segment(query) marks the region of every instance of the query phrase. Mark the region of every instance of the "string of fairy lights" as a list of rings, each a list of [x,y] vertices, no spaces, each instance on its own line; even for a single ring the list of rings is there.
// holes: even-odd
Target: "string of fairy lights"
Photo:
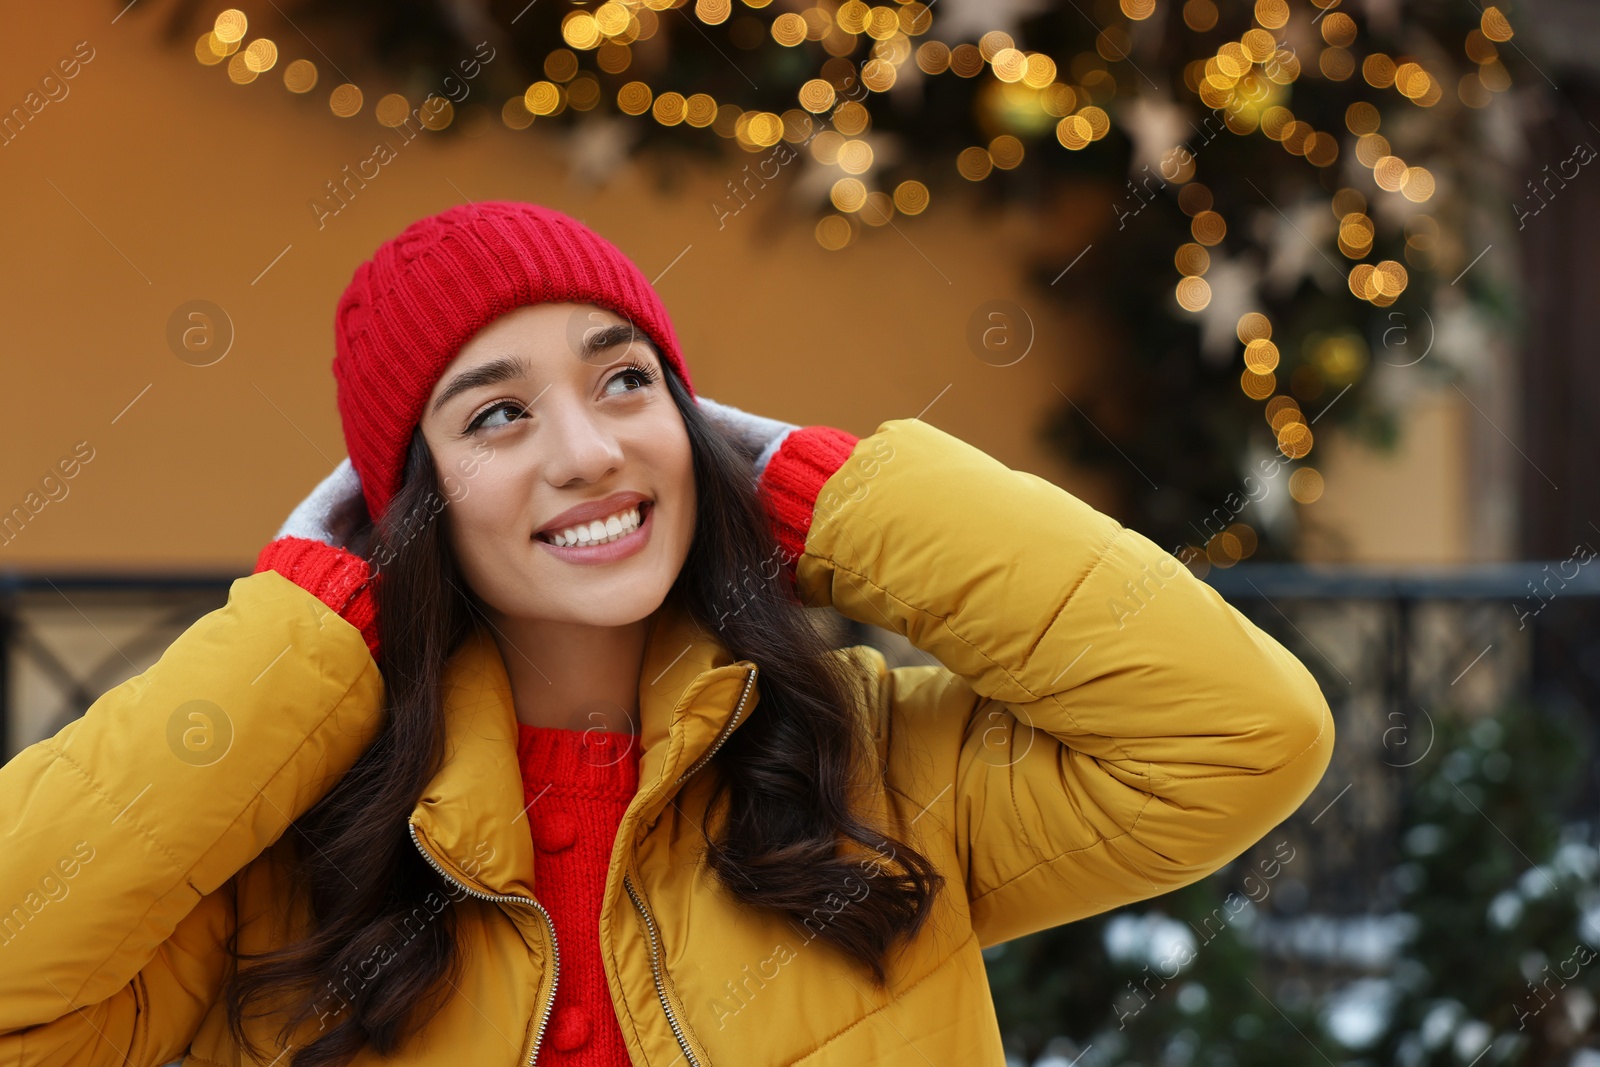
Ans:
[[[1131,61],[1133,31],[1166,0],[1118,0],[1126,21],[1098,32],[1093,48],[1063,64],[1043,52],[1025,50],[1003,29],[954,45],[930,38],[935,12],[919,0],[871,6],[858,0],[818,0],[802,11],[777,14],[766,27],[772,41],[786,49],[817,42],[829,57],[796,92],[796,107],[777,114],[629,79],[614,92],[614,107],[623,115],[710,131],[755,154],[787,141],[843,172],[828,192],[832,209],[815,223],[814,237],[824,249],[841,250],[857,238],[861,225],[884,226],[896,214],[918,216],[930,205],[928,185],[910,178],[887,190],[872,189],[871,98],[891,91],[907,61],[928,77],[978,78],[988,72],[979,105],[1002,117],[1010,131],[956,153],[957,173],[973,183],[1020,165],[1033,142],[1077,152],[1104,138],[1113,126],[1107,105],[1120,91],[1112,65]],[[1183,68],[1183,85],[1235,135],[1267,137],[1314,168],[1327,169],[1340,160],[1342,135],[1298,118],[1286,104],[1307,60],[1278,38],[1292,16],[1289,0],[1255,0],[1251,28]],[[608,0],[597,7],[569,10],[561,21],[562,44],[544,56],[543,77],[501,104],[498,118],[509,130],[525,130],[542,118],[599,108],[608,94],[594,71],[582,69],[581,54],[592,54],[595,69],[613,77],[627,74],[635,45],[661,32],[660,12],[689,5],[688,0]],[[1347,336],[1317,338],[1313,358],[1294,373],[1320,375],[1316,388],[1279,388],[1280,355],[1267,314],[1248,310],[1237,321],[1243,395],[1260,402],[1283,458],[1301,462],[1312,452],[1314,434],[1293,393],[1313,395],[1322,384],[1356,380],[1365,361]],[[1349,292],[1376,307],[1392,305],[1411,282],[1407,268],[1431,270],[1438,254],[1439,225],[1430,214],[1413,212],[1404,223],[1404,260],[1368,262],[1378,231],[1364,193],[1345,185],[1330,195],[1339,252],[1350,261]],[[1307,0],[1319,35],[1315,69],[1331,82],[1360,78],[1374,93],[1394,92],[1419,109],[1440,103],[1447,88],[1419,57],[1372,52],[1357,63],[1353,50],[1359,26],[1334,0]],[[1174,251],[1176,306],[1197,314],[1212,302],[1210,249],[1224,241],[1228,227],[1207,186],[1196,180],[1195,154],[1180,145],[1161,161],[1162,178],[1179,186],[1177,205],[1189,217],[1191,238]],[[1349,105],[1343,119],[1356,160],[1371,173],[1377,192],[1427,204],[1437,190],[1433,173],[1400,157],[1386,138],[1378,105],[1361,99]],[[228,8],[194,44],[199,63],[225,66],[230,81],[246,85],[278,66],[279,48],[264,36],[247,42],[248,16]],[[1461,104],[1480,109],[1512,84],[1497,48],[1514,36],[1505,14],[1490,5],[1462,45],[1472,68],[1454,86]],[[377,123],[393,129],[413,121],[436,132],[459,121],[452,100],[434,93],[414,108],[404,95],[389,92],[372,107]],[[1227,566],[1252,554],[1256,536],[1247,524],[1237,523],[1193,551],[1202,561]],[[727,23],[737,8],[760,10],[772,0],[693,0],[693,16],[706,26]],[[340,119],[354,119],[366,106],[362,88],[346,81],[328,89],[327,108]],[[294,94],[314,92],[321,78],[315,62],[300,57],[282,67],[283,85]],[[1287,479],[1291,498],[1306,505],[1323,496],[1323,475],[1303,463]],[[1213,30],[1220,16],[1214,0],[1183,0],[1182,20],[1196,34]],[[493,119],[483,105],[468,105],[460,120],[484,129]],[[864,38],[871,43],[865,59],[854,60]]]

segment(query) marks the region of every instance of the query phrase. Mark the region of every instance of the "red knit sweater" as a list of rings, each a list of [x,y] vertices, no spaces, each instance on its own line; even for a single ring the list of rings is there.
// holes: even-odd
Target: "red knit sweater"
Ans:
[[[602,966],[597,933],[611,852],[622,816],[637,790],[639,747],[637,735],[610,731],[534,727],[519,723],[519,757],[535,854],[535,893],[550,915],[557,934],[560,965],[554,1005],[536,1063],[538,1067],[631,1067]]]

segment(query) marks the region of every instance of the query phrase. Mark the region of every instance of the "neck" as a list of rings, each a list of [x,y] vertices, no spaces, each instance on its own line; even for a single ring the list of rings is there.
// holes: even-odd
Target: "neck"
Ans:
[[[629,734],[639,734],[638,685],[652,617],[617,627],[588,626],[540,619],[501,618],[493,618],[492,632],[506,667],[518,721],[529,726],[582,730],[598,729]]]

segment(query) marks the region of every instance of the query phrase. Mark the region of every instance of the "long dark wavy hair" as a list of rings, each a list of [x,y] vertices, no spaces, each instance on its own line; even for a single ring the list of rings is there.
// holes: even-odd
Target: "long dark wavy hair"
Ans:
[[[661,359],[665,382],[689,434],[698,504],[692,546],[671,591],[699,627],[719,637],[734,657],[759,665],[759,700],[750,718],[731,734],[702,773],[717,775],[709,812],[726,799],[725,820],[706,857],[728,893],[746,905],[786,914],[860,963],[880,989],[886,981],[886,956],[899,939],[917,935],[945,882],[929,859],[856,813],[850,798],[879,769],[843,666],[772,563],[781,551],[752,480],[751,460],[703,414],[667,361]],[[444,522],[436,521],[441,493],[433,459],[418,429],[409,447],[401,486],[369,539],[393,554],[379,571],[378,626],[386,705],[378,735],[335,786],[295,822],[296,884],[308,896],[314,930],[303,940],[262,953],[242,954],[225,991],[230,1032],[246,1045],[245,1018],[282,1011],[281,1044],[312,1018],[322,1021],[321,1035],[292,1053],[295,1067],[345,1064],[364,1047],[388,1055],[443,1008],[458,964],[450,887],[423,859],[409,837],[408,816],[444,758],[441,680],[453,652],[472,631],[479,605],[455,565]],[[382,951],[385,963],[356,990],[340,980]],[[396,948],[396,933],[422,907],[432,919]],[[881,861],[861,863],[865,851]]]

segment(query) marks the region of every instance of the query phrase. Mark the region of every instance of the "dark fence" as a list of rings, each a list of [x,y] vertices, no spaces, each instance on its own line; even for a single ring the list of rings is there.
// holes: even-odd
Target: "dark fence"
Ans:
[[[152,666],[169,644],[193,622],[226,602],[228,587],[238,574],[182,575],[101,573],[56,574],[0,572],[0,762],[78,718],[103,693]]]
[[[1298,655],[1320,682],[1334,712],[1340,739],[1320,794],[1348,785],[1349,791],[1318,825],[1316,851],[1321,858],[1315,892],[1319,905],[1333,912],[1370,912],[1379,878],[1397,859],[1398,825],[1417,775],[1409,773],[1428,757],[1441,716],[1473,719],[1520,707],[1573,716],[1588,726],[1587,752],[1595,752],[1595,713],[1600,711],[1600,571],[1576,559],[1405,573],[1278,564],[1245,565],[1211,572],[1208,581],[1254,622]],[[1591,759],[1582,790],[1566,804],[1566,816],[1577,819],[1600,808],[1600,767]]]
[[[1304,661],[1322,683],[1343,729],[1370,735],[1399,764],[1404,745],[1418,743],[1411,726],[1443,701],[1469,712],[1494,705],[1517,691],[1541,702],[1600,708],[1600,570],[1577,557],[1563,561],[1466,567],[1422,573],[1284,564],[1246,564],[1210,571],[1208,582]],[[149,667],[172,640],[202,614],[221,606],[236,575],[28,574],[0,572],[0,756],[7,757],[79,716],[101,693]],[[926,658],[886,631],[852,623],[840,628],[850,639],[878,645],[896,663],[926,662]]]

